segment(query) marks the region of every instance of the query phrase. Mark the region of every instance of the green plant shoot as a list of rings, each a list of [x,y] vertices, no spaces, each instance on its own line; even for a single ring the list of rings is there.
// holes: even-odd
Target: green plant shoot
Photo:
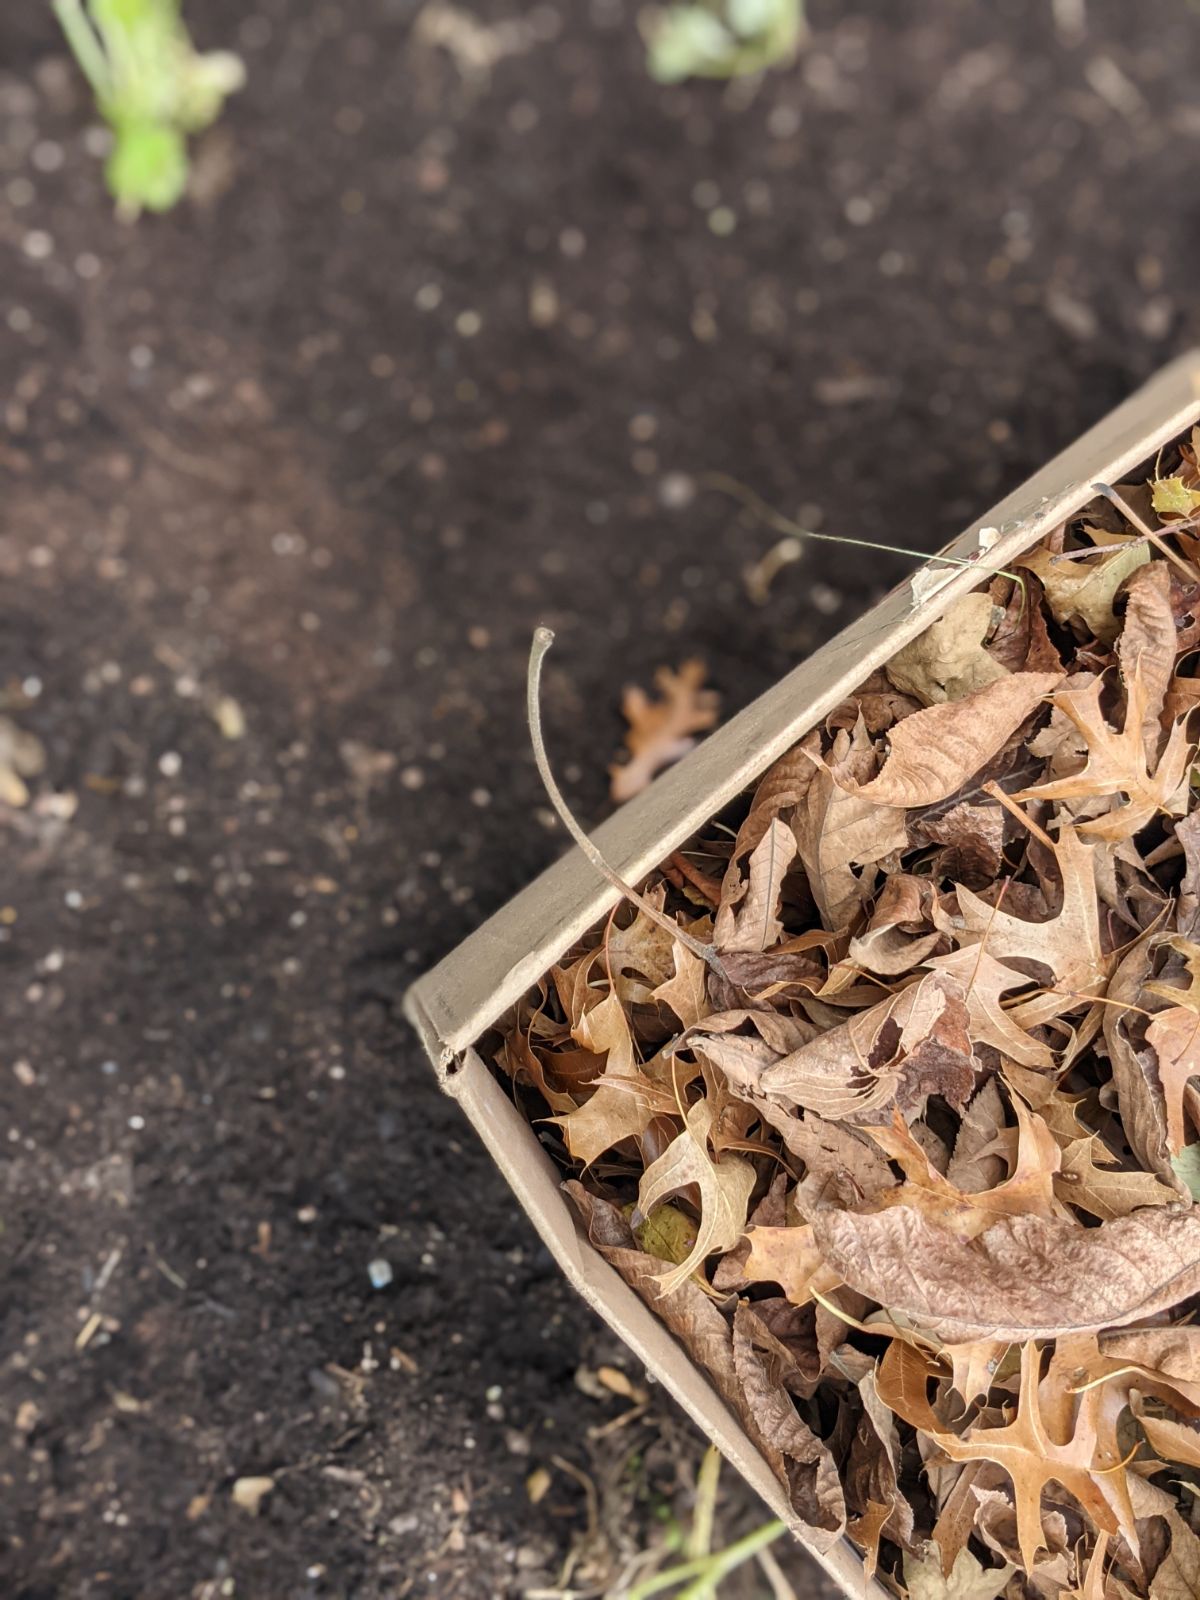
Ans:
[[[734,78],[793,61],[806,32],[804,0],[700,0],[696,3],[676,4],[651,12],[644,26],[648,49],[648,70],[657,81],[670,83],[693,77]]]
[[[95,95],[98,109],[113,131],[114,143],[105,168],[106,181],[121,214],[133,218],[143,209],[161,212],[170,209],[183,195],[189,174],[187,137],[208,127],[219,115],[226,97],[241,87],[246,75],[240,58],[227,51],[197,52],[183,22],[179,0],[53,0],[54,8],[72,50]]]

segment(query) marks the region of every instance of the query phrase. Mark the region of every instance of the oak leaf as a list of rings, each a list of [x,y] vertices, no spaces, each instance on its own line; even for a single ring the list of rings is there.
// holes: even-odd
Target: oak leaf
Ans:
[[[657,1115],[672,1115],[678,1109],[674,1097],[662,1086],[653,1082],[641,1069],[625,1011],[617,991],[611,988],[606,996],[582,1016],[572,1029],[572,1037],[588,1051],[604,1057],[604,1066],[588,1098],[574,1110],[546,1119],[562,1127],[571,1154],[588,1166],[607,1149],[627,1138],[641,1135]]]
[[[1137,667],[1127,685],[1127,701],[1122,730],[1119,734],[1107,724],[1099,703],[1104,684],[1099,678],[1083,690],[1063,692],[1055,697],[1055,704],[1074,722],[1088,749],[1087,763],[1080,772],[1021,790],[1015,798],[1021,801],[1126,798],[1125,804],[1079,823],[1078,832],[1113,843],[1130,838],[1159,814],[1182,815],[1187,809],[1186,772],[1194,750],[1184,718],[1173,724],[1161,758],[1148,757],[1144,738],[1147,698],[1142,672]]]
[[[1024,1344],[1016,1412],[1013,1419],[997,1427],[974,1426],[961,1436],[943,1428],[924,1392],[931,1370],[925,1358],[904,1341],[892,1340],[879,1373],[880,1396],[905,1420],[922,1432],[952,1460],[985,1459],[1005,1469],[1013,1486],[1019,1547],[1026,1572],[1033,1570],[1038,1549],[1045,1545],[1041,1508],[1042,1494],[1048,1483],[1057,1482],[1077,1499],[1100,1528],[1108,1532],[1124,1531],[1135,1549],[1137,1541],[1132,1514],[1126,1507],[1114,1508],[1100,1486],[1097,1469],[1107,1464],[1096,1461],[1098,1431],[1094,1390],[1083,1395],[1071,1436],[1063,1443],[1052,1438],[1044,1423],[1039,1400],[1040,1350],[1032,1340]]]
[[[622,698],[622,711],[630,726],[625,738],[631,759],[609,768],[611,798],[618,803],[624,802],[647,787],[657,772],[686,754],[695,744],[694,734],[713,728],[718,718],[718,698],[713,691],[702,688],[707,673],[702,662],[690,659],[676,672],[664,666],[654,674],[659,698],[653,701],[638,687],[627,688]]]
[[[851,734],[839,731],[828,759],[816,765],[814,778],[792,818],[800,857],[825,928],[835,931],[848,926],[872,886],[857,869],[872,866],[908,846],[908,833],[903,811],[865,800],[853,789],[873,776],[877,766],[876,755],[861,721]]]
[[[1106,1148],[1096,1134],[1071,1141],[1062,1149],[1060,1169],[1054,1179],[1056,1194],[1065,1202],[1103,1221],[1125,1216],[1145,1206],[1160,1206],[1178,1203],[1180,1196],[1176,1189],[1161,1182],[1153,1173],[1125,1168]]]
[[[644,1171],[638,1187],[638,1210],[644,1217],[682,1189],[694,1183],[699,1190],[701,1217],[694,1246],[686,1260],[661,1277],[663,1293],[671,1292],[694,1272],[711,1253],[727,1250],[737,1242],[745,1228],[750,1197],[757,1175],[751,1162],[730,1152],[716,1162],[709,1153],[708,1142],[713,1122],[713,1108],[707,1099],[700,1099],[686,1113],[684,1129],[661,1156]]]
[[[903,1573],[910,1600],[995,1600],[1002,1595],[1015,1568],[1007,1563],[1000,1567],[985,1568],[969,1550],[963,1549],[957,1555],[949,1575],[944,1575],[941,1563],[934,1556],[919,1560],[907,1553],[904,1558]]]

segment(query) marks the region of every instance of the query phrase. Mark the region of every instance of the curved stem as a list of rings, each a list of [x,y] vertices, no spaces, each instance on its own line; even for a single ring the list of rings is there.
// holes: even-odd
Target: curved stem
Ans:
[[[540,689],[543,660],[554,640],[554,633],[546,627],[538,627],[534,633],[529,660],[527,683],[527,711],[530,736],[538,771],[554,810],[572,838],[598,873],[646,916],[660,926],[675,940],[705,961],[717,974],[728,981],[723,965],[714,947],[703,943],[684,930],[671,918],[654,906],[612,868],[571,812],[552,772],[546,750],[541,722]]]

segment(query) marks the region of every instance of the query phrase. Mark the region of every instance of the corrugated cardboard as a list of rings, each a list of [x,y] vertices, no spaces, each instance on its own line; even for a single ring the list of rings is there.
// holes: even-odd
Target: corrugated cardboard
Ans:
[[[931,563],[781,680],[597,830],[593,837],[605,856],[628,881],[637,882],[692,835],[959,595],[978,585],[982,572],[1008,564],[1093,497],[1093,483],[1115,483],[1200,418],[1200,350],[1174,362],[945,548],[944,554],[977,564],[963,569]],[[487,921],[410,990],[404,1003],[446,1090],[457,1098],[548,1247],[572,1283],[782,1519],[808,1544],[776,1481],[743,1429],[684,1350],[584,1238],[560,1189],[560,1176],[527,1123],[474,1047],[526,990],[610,910],[618,896],[574,850]],[[882,1600],[886,1590],[863,1579],[860,1556],[846,1542],[816,1557],[853,1600]]]

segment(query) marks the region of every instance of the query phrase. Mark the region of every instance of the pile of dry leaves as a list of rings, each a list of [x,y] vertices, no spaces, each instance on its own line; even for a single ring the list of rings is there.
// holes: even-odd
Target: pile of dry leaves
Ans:
[[[922,1597],[1195,1600],[1200,1588],[1200,1260],[1200,1143],[1200,823],[1192,792],[1200,617],[1200,481],[1195,435],[1166,452],[1118,508],[1103,498],[1020,561],[1019,579],[996,575],[959,601],[767,773],[729,826],[716,823],[649,880],[649,901],[717,955],[712,965],[642,911],[619,910],[525,999],[507,1025],[496,1057],[550,1147],[576,1176],[567,1184],[595,1245],[675,1330],[745,1422],[820,1546],[849,1533],[883,1582]]]

